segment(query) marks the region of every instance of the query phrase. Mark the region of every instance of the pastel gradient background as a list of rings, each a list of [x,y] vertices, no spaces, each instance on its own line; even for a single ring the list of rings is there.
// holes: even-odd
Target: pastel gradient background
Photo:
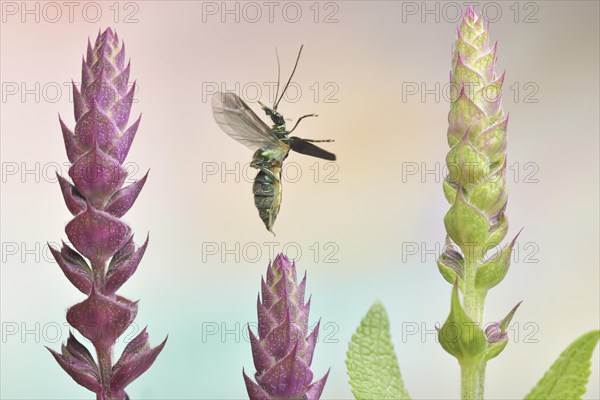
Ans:
[[[68,335],[64,310],[82,299],[51,259],[45,243],[66,239],[63,229],[69,217],[53,172],[68,173],[57,113],[72,127],[74,123],[68,82],[78,80],[87,37],[94,39],[99,29],[114,26],[125,41],[139,88],[131,117],[143,112],[142,122],[127,162],[135,180],[151,169],[148,182],[133,209],[125,217],[140,241],[150,231],[150,244],[137,273],[121,290],[128,298],[141,299],[137,325],[123,339],[148,324],[153,345],[169,334],[168,344],[153,367],[128,388],[133,399],[246,399],[241,367],[254,371],[244,325],[256,321],[256,296],[272,250],[286,250],[308,274],[308,293],[312,293],[311,323],[321,318],[323,328],[313,365],[317,377],[332,367],[323,399],[351,399],[344,363],[348,340],[373,301],[381,298],[390,314],[393,339],[405,383],[414,398],[458,398],[460,368],[435,340],[434,326],[447,318],[451,288],[438,273],[435,260],[445,237],[442,219],[448,207],[441,188],[449,104],[445,95],[457,12],[467,7],[461,3],[371,1],[274,3],[272,23],[264,3],[155,1],[76,3],[70,22],[68,6],[55,2],[61,15],[47,3],[3,1],[1,26],[2,136],[1,398],[6,399],[75,399],[92,397],[59,368],[43,346],[58,349]],[[507,71],[503,105],[509,113],[509,239],[524,227],[508,277],[487,297],[486,320],[497,321],[520,300],[525,300],[515,317],[508,348],[487,367],[487,398],[522,398],[570,341],[599,325],[599,38],[599,3],[595,2],[484,2],[475,7],[491,19],[491,39],[499,41],[498,69]],[[223,134],[212,118],[209,93],[216,86],[239,91],[256,110],[257,86],[264,102],[270,102],[268,84],[276,79],[275,47],[279,48],[283,78],[287,78],[300,44],[306,45],[295,79],[302,93],[290,91],[290,101],[281,103],[280,110],[289,119],[313,112],[321,116],[303,121],[296,133],[303,137],[337,140],[325,146],[339,157],[336,167],[299,154],[289,155],[283,203],[273,237],[265,230],[254,207],[251,191],[250,151]],[[586,400],[600,397],[598,352],[596,348]]]

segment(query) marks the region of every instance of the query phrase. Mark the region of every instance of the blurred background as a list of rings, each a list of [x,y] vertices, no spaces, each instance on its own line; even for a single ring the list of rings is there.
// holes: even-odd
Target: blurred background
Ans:
[[[138,89],[131,119],[143,112],[141,125],[126,164],[132,182],[151,169],[146,187],[124,220],[134,229],[138,243],[150,231],[150,245],[136,274],[119,292],[126,297],[141,300],[136,323],[121,339],[117,351],[147,324],[153,345],[169,334],[168,344],[153,367],[127,389],[133,399],[246,399],[241,367],[254,372],[245,325],[256,322],[256,296],[270,257],[282,250],[295,259],[300,272],[308,271],[308,293],[312,294],[311,325],[321,318],[322,330],[312,367],[318,378],[332,368],[323,399],[352,399],[344,362],[349,339],[375,298],[382,300],[389,313],[394,344],[407,390],[417,399],[459,398],[459,364],[436,343],[434,327],[448,316],[451,288],[438,273],[435,260],[444,244],[443,217],[448,208],[442,192],[449,100],[448,81],[455,28],[466,5],[459,2],[213,2],[209,1],[29,2],[3,1],[1,30],[2,136],[1,398],[9,399],[90,399],[90,393],[70,380],[42,346],[58,349],[69,333],[64,311],[84,297],[70,285],[51,258],[46,242],[59,243],[70,215],[63,202],[54,172],[67,175],[68,166],[57,115],[74,127],[70,80],[80,81],[81,58],[89,38],[111,25],[125,41]],[[502,107],[511,114],[508,133],[509,240],[522,228],[507,279],[487,296],[486,321],[499,321],[518,301],[525,300],[513,321],[507,350],[488,364],[486,394],[489,399],[523,398],[567,345],[584,332],[599,328],[599,64],[599,3],[587,1],[524,2],[480,2],[475,9],[491,22],[491,41],[499,40],[497,72],[507,71]],[[292,152],[284,169],[283,204],[272,235],[265,230],[252,201],[251,184],[255,171],[247,166],[253,153],[223,133],[213,120],[209,98],[217,90],[235,90],[258,112],[257,100],[272,104],[277,70],[274,49],[279,51],[283,79],[287,79],[301,43],[305,46],[294,81],[279,109],[288,119],[315,112],[320,117],[304,120],[295,133],[301,137],[336,140],[323,146],[339,156],[335,165]],[[598,352],[596,348],[586,400],[600,397]]]

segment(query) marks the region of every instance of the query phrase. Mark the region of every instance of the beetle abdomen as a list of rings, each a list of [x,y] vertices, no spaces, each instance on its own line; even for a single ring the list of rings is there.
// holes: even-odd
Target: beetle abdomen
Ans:
[[[272,227],[276,219],[281,203],[281,181],[280,183],[279,169],[271,171],[272,175],[264,170],[259,171],[254,181],[253,190],[255,205],[259,212],[259,216],[264,223],[268,231],[272,232]]]

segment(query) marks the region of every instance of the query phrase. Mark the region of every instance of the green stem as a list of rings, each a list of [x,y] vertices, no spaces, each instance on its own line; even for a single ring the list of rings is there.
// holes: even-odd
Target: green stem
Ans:
[[[464,300],[464,308],[467,313],[479,326],[483,326],[483,317],[485,293],[483,293],[476,287],[475,282],[476,274],[479,261],[470,261],[466,257],[465,264],[464,294],[463,292]]]
[[[486,293],[477,288],[475,284],[475,279],[478,266],[480,262],[475,256],[473,261],[468,259],[472,257],[466,257],[465,261],[465,272],[464,291],[463,295],[464,299],[464,307],[466,312],[470,317],[479,327],[483,327],[483,322],[484,302]],[[484,397],[485,373],[486,361],[483,359],[461,363],[461,388],[463,400],[482,400]]]
[[[461,398],[464,400],[482,400],[484,397],[485,370],[486,364],[483,359],[478,362],[474,362],[461,364]]]

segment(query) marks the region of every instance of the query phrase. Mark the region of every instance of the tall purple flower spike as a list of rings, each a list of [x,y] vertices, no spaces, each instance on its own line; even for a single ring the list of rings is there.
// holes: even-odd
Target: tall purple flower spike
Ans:
[[[262,279],[262,300],[258,298],[258,337],[249,329],[254,364],[257,371],[255,374],[256,384],[242,371],[250,400],[283,400],[290,399],[319,400],[328,377],[329,371],[319,380],[311,384],[314,376],[310,368],[319,330],[319,322],[312,333],[308,334],[308,322],[310,302],[304,303],[306,274],[298,286],[295,265],[284,254],[279,254],[269,266],[267,272],[267,280]]]
[[[87,58],[83,60],[81,90],[73,83],[75,126],[73,133],[59,117],[68,158],[72,164],[68,172],[73,183],[58,175],[58,180],[67,207],[74,217],[66,226],[65,231],[74,249],[63,243],[61,250],[50,247],[52,254],[68,280],[89,298],[67,310],[67,322],[92,343],[96,351],[97,359],[71,334],[59,353],[49,349],[60,366],[79,384],[94,392],[99,400],[129,399],[124,388],[142,374],[151,366],[165,345],[166,339],[157,347],[150,348],[146,328],[127,345],[118,361],[113,364],[113,346],[118,338],[132,323],[137,313],[137,303],[114,294],[136,271],[146,249],[148,238],[140,247],[136,247],[130,227],[120,220],[133,204],[145,183],[147,176],[123,188],[127,173],[122,166],[136,133],[140,119],[126,129],[135,89],[135,82],[128,92],[130,64],[125,65],[125,46],[120,44],[116,33],[109,28],[97,37],[93,48],[88,40]]]

